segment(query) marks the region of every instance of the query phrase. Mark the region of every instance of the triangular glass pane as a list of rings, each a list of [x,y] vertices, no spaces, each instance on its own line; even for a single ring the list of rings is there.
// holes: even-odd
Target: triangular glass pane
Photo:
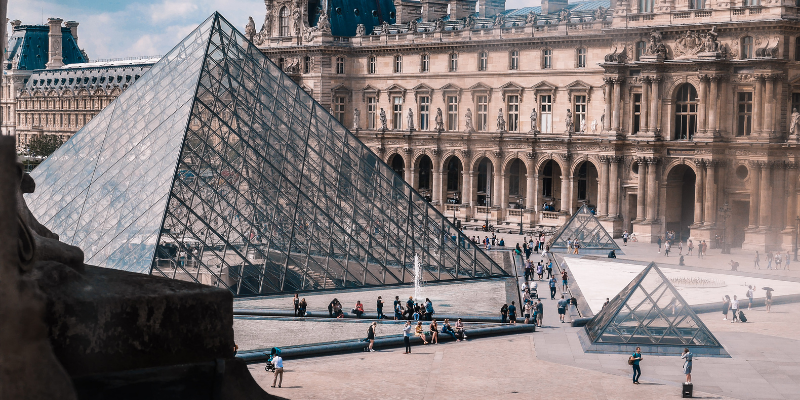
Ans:
[[[557,252],[566,252],[569,248],[569,243],[576,241],[580,244],[580,251],[583,253],[605,253],[611,250],[620,251],[620,248],[613,239],[611,235],[605,230],[588,206],[584,204],[579,209],[554,235],[550,240],[548,244],[551,250]]]

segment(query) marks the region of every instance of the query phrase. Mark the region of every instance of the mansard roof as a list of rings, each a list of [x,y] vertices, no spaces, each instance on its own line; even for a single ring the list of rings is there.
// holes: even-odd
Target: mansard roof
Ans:
[[[137,60],[128,60],[124,63],[110,62],[104,63],[72,64],[63,68],[55,69],[41,69],[33,71],[30,77],[26,79],[24,90],[28,91],[53,89],[57,90],[86,88],[110,90],[115,87],[129,86],[137,80],[155,64],[159,58],[148,57]]]
[[[22,70],[29,70],[44,69],[49,59],[49,25],[19,25],[14,28],[6,47],[6,57],[3,64],[4,69],[9,68],[9,64],[16,63],[16,68]],[[88,62],[87,56],[78,48],[77,42],[68,28],[62,26],[62,55],[64,64],[70,64]]]

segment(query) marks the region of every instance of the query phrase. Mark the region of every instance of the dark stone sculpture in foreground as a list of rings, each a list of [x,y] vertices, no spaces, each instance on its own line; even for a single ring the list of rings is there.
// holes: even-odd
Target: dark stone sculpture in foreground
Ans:
[[[26,207],[21,193],[35,190],[34,182],[15,161],[14,137],[0,137],[0,296],[2,328],[0,332],[0,398],[83,399],[252,399],[276,398],[262,391],[252,378],[244,362],[234,358],[232,295],[229,291],[198,284],[84,265],[82,250],[58,241],[58,237],[36,221]]]

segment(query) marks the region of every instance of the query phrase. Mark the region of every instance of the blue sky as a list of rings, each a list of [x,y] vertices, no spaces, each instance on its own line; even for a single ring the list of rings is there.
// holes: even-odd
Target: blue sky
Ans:
[[[265,9],[263,0],[140,0],[136,1],[114,0],[10,0],[8,7],[8,16],[10,20],[19,19],[24,24],[39,24],[51,17],[78,21],[79,46],[84,49],[92,60],[136,56],[164,55],[202,21],[215,11],[221,12],[229,21],[242,30],[249,16],[253,16],[255,21],[262,21]],[[539,4],[541,0],[507,0],[507,8],[517,8]]]

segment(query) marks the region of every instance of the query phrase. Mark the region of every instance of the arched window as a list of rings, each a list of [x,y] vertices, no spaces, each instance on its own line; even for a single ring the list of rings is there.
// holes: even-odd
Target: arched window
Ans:
[[[576,63],[577,68],[585,68],[586,66],[587,50],[584,48],[578,48],[576,54],[577,58]]]
[[[509,55],[510,60],[509,61],[509,69],[512,70],[518,70],[519,68],[519,51],[515,50],[512,50]]]
[[[686,83],[679,88],[676,100],[675,123],[675,140],[692,140],[697,130],[697,110],[698,104],[697,97],[698,97],[696,89],[690,84]]]
[[[742,38],[741,43],[741,59],[749,59],[753,58],[754,48],[753,37],[747,36]]]
[[[453,52],[455,53],[450,53],[449,58],[449,71],[452,72],[456,72],[458,68],[458,53]]]
[[[289,12],[288,8],[284,6],[281,9],[279,13],[279,36],[289,36],[289,31],[290,27],[289,22]]]
[[[395,55],[394,58],[394,72],[397,73],[402,73],[402,56],[400,55]]]
[[[376,56],[372,55],[368,57],[368,73],[371,74],[375,74],[376,72],[376,65],[377,63]]]
[[[478,71],[486,71],[488,68],[488,53],[484,51],[483,51],[479,53],[478,58]]]

